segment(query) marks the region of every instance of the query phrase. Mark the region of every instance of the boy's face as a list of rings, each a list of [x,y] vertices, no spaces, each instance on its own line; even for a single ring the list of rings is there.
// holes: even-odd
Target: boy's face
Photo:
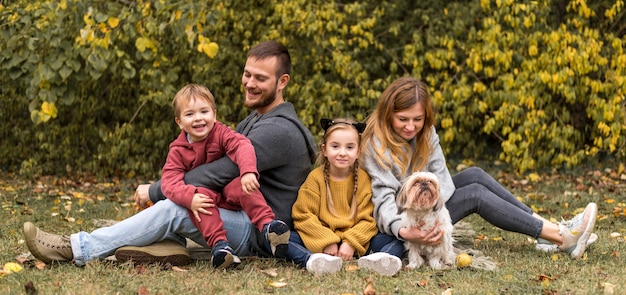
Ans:
[[[211,104],[204,100],[193,97],[187,103],[181,102],[182,106],[179,106],[180,114],[175,120],[181,129],[188,133],[192,142],[197,142],[205,139],[214,126],[216,118],[216,114]]]

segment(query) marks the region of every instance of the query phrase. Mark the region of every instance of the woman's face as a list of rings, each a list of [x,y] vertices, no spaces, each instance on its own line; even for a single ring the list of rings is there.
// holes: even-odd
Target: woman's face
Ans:
[[[392,116],[392,123],[393,131],[397,134],[404,139],[408,141],[412,139],[423,129],[425,120],[425,111],[423,105],[420,103],[416,103],[411,107],[407,109],[401,111],[395,112]]]

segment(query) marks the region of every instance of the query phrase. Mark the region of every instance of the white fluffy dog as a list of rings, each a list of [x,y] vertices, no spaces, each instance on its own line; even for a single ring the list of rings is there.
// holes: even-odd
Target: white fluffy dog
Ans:
[[[442,240],[440,244],[433,246],[428,246],[410,242],[405,242],[405,247],[408,251],[409,269],[413,269],[418,268],[423,265],[426,260],[433,269],[438,270],[448,268],[453,265],[455,257],[453,246],[454,240],[452,234],[453,227],[449,213],[443,201],[439,195],[439,183],[437,178],[433,173],[427,172],[416,172],[407,178],[396,199],[396,202],[399,214],[404,213],[402,217],[407,227],[419,227],[423,230],[428,230],[433,228],[439,220],[439,229],[443,231]]]

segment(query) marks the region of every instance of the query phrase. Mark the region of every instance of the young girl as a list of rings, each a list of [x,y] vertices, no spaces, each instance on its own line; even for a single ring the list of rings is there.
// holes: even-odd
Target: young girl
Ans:
[[[429,245],[439,244],[442,234],[438,227],[422,231],[419,227],[413,228],[404,227],[397,212],[395,199],[405,177],[415,171],[428,171],[436,174],[440,182],[440,196],[444,198],[453,223],[473,213],[477,213],[488,222],[502,229],[525,234],[534,238],[541,238],[557,245],[558,249],[567,252],[574,258],[582,257],[587,244],[597,240],[597,235],[592,234],[597,214],[597,207],[595,203],[588,204],[583,212],[576,216],[572,220],[556,224],[550,222],[535,213],[480,168],[473,167],[462,171],[453,177],[449,173],[434,125],[434,113],[431,100],[425,83],[410,77],[403,77],[392,82],[383,93],[376,108],[367,121],[367,127],[363,133],[364,151],[363,167],[372,178],[374,211],[377,224],[383,232],[401,239]]]
[[[369,175],[363,170],[359,168],[358,159],[360,151],[360,135],[366,124],[344,119],[322,119],[321,123],[325,132],[320,146],[321,152],[318,157],[317,166],[308,176],[299,191],[298,197],[293,207],[292,215],[296,232],[292,230],[287,258],[314,274],[320,275],[337,272],[342,268],[342,261],[349,261],[355,256],[360,257],[359,264],[362,268],[372,270],[384,275],[393,275],[401,268],[401,260],[397,256],[402,256],[404,249],[401,242],[389,235],[379,234],[373,216],[374,207],[371,201],[371,183]],[[365,256],[369,252],[384,251]]]

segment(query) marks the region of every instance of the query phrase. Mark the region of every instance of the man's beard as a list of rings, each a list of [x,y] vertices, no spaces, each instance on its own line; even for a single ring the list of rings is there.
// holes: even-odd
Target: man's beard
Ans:
[[[253,102],[245,100],[244,105],[245,106],[251,109],[256,109],[264,107],[269,105],[275,101],[276,99],[276,93],[277,85],[276,85],[271,93],[266,94],[268,95],[264,95],[258,100]]]

